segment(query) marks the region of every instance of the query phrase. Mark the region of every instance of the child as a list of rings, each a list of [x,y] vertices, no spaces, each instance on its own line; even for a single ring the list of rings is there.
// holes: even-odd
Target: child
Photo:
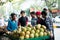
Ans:
[[[7,30],[9,31],[13,31],[17,29],[18,25],[16,19],[16,15],[17,14],[13,13],[11,14],[11,18],[8,22]]]
[[[32,18],[31,21],[31,25],[34,26],[36,25],[37,20],[35,12],[32,12],[30,13]]]
[[[24,27],[27,25],[28,21],[28,19],[25,15],[25,11],[21,11],[21,16],[18,20],[18,26],[20,26],[20,25]]]

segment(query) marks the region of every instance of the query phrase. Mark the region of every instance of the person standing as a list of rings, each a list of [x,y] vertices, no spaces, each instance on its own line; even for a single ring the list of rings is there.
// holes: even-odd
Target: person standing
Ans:
[[[28,19],[25,15],[25,11],[21,11],[20,15],[21,13],[21,17],[18,19],[18,26],[20,26],[20,25],[24,27],[28,24]]]
[[[48,17],[47,18],[47,13],[45,11],[42,11],[41,15],[42,13],[43,25],[45,25],[47,29],[47,30],[51,32],[51,35],[49,35],[53,38],[53,33],[54,35],[53,31],[54,33],[53,28],[53,24],[52,20]],[[53,40],[54,39],[49,39],[49,40]]]
[[[45,11],[47,13],[47,17],[48,17],[52,19],[52,11],[49,9],[44,8],[43,11]]]
[[[53,27],[53,23],[51,19],[48,17],[47,18],[47,13],[45,11],[42,11],[41,15],[42,13],[42,18],[46,23],[45,22],[47,29],[48,29],[52,31]]]
[[[41,16],[41,12],[39,11],[37,11],[36,14],[37,20],[37,24],[41,24],[42,26],[42,20],[40,16]]]
[[[31,19],[31,25],[34,26],[35,26],[37,21],[36,14],[34,11],[30,13],[32,18]]]
[[[18,26],[18,24],[16,20],[16,14],[15,13],[11,13],[11,18],[8,22],[7,30],[10,31],[12,31],[17,30]]]

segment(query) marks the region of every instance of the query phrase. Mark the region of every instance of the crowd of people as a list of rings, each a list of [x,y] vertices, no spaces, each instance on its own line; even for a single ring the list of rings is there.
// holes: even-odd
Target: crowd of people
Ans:
[[[8,25],[6,26],[4,25],[4,21],[3,20],[1,16],[0,18],[0,30],[4,30],[11,31],[11,32],[15,30],[17,30],[18,26],[25,27],[28,25],[28,21],[29,21],[27,16],[25,15],[25,11],[22,10],[20,13],[20,18],[17,19],[19,20],[16,20],[17,16],[15,13],[11,13],[11,15],[9,16],[11,16],[8,21]],[[40,11],[35,12],[35,11],[30,12],[31,18],[31,24],[33,27],[37,24],[45,25],[47,29],[48,30],[52,32],[53,32],[53,23],[50,17],[51,16],[46,16],[50,13],[47,12],[48,10],[44,8],[43,11],[40,12]],[[2,23],[2,21],[3,21],[3,22]]]

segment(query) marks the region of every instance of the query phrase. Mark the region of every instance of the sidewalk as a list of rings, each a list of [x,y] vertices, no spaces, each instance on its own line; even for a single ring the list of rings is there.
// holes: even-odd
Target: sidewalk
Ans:
[[[54,30],[54,34],[55,40],[60,40],[60,28],[55,28]]]

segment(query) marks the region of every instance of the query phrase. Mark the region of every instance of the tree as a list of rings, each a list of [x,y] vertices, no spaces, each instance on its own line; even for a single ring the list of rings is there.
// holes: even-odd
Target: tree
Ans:
[[[50,9],[56,7],[57,0],[45,0],[46,6]]]

